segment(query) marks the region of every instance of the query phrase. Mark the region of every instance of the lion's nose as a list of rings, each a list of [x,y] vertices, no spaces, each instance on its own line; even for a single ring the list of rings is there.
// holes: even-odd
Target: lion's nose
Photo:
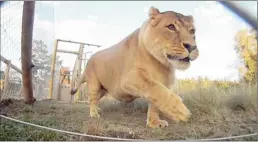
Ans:
[[[198,46],[194,46],[187,43],[183,43],[183,45],[189,52],[189,53],[196,49],[197,47]]]

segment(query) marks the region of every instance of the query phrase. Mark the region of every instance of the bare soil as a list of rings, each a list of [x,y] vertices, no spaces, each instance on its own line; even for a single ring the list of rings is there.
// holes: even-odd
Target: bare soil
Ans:
[[[189,140],[196,139],[215,138],[240,135],[244,134],[255,133],[257,121],[256,118],[256,113],[252,110],[242,110],[244,109],[234,110],[226,107],[212,113],[198,112],[194,111],[190,121],[186,123],[176,123],[162,116],[161,117],[169,122],[169,126],[163,129],[151,129],[146,126],[147,103],[140,99],[128,104],[108,99],[103,99],[100,104],[100,119],[93,119],[89,117],[89,109],[87,103],[77,103],[61,102],[49,100],[35,102],[33,106],[26,105],[21,101],[12,100],[12,102],[7,105],[2,105],[0,109],[0,113],[8,116],[14,118],[41,125],[59,129],[95,135],[113,137],[136,139],[161,140]],[[20,124],[1,118],[0,131],[0,140],[101,140],[97,139],[75,136],[54,132]],[[230,140],[248,140],[257,141],[257,136],[252,137],[233,139]]]

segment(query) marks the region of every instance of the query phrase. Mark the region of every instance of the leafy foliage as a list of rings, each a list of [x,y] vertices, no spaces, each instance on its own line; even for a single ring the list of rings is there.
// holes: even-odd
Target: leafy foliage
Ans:
[[[239,72],[241,76],[243,76],[244,81],[254,83],[256,80],[256,72],[257,68],[256,64],[257,58],[257,39],[256,41],[257,33],[253,30],[243,29],[238,32],[235,37],[236,44],[235,49],[236,51],[239,55],[240,59],[242,59],[244,66],[239,68]]]
[[[51,54],[49,55],[48,53],[46,44],[41,40],[35,40],[33,41],[32,54],[32,61],[35,66],[32,71],[33,79],[34,83],[38,83],[42,84],[46,83],[46,78],[47,80],[50,76],[51,63],[52,61]],[[61,65],[62,63],[62,62],[57,55],[57,65]]]

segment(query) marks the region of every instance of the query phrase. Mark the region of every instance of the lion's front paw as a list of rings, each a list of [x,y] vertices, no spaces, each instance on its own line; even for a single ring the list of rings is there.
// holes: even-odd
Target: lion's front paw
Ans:
[[[163,128],[168,126],[168,122],[164,120],[156,119],[154,120],[147,120],[147,122],[146,126],[150,127],[151,128]]]
[[[168,105],[166,106],[167,110],[165,114],[167,116],[171,119],[176,121],[177,122],[181,121],[186,122],[188,121],[191,116],[191,114],[187,107],[184,105],[180,97],[175,95],[170,99],[172,100],[168,101]]]
[[[178,107],[177,110],[177,112],[172,114],[174,116],[170,117],[177,122],[181,121],[185,122],[189,122],[188,121],[190,118],[191,114],[189,110],[185,107],[185,108]]]

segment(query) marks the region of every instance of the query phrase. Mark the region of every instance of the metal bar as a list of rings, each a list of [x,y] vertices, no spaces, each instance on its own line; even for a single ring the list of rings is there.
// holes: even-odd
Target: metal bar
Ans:
[[[11,63],[10,62],[10,67],[21,74],[22,74],[22,73],[21,69],[20,69]],[[8,60],[1,55],[0,56],[1,61],[2,61],[6,64],[8,64],[9,60]]]
[[[92,51],[87,51],[89,52],[84,52],[83,55],[86,54],[90,53],[93,54]]]
[[[60,97],[60,93],[61,79],[61,70],[60,70],[58,75],[58,79],[57,90],[56,89],[57,93],[57,100],[61,101],[60,100],[61,96]]]
[[[79,55],[79,52],[74,51],[70,51],[59,49],[58,48],[57,52],[64,53],[74,54]]]
[[[87,60],[89,59],[79,58],[77,59],[82,60]]]
[[[62,75],[69,76],[73,76],[70,74],[60,74]]]
[[[52,99],[53,93],[53,86],[54,78],[55,68],[56,56],[58,45],[58,40],[55,40],[55,45],[54,50],[52,56],[51,72],[51,76],[49,86],[49,92],[48,99]]]
[[[77,58],[78,58],[77,74],[76,80],[80,80],[79,79],[81,76],[81,70],[82,60],[79,60],[79,58],[82,58],[83,48],[84,50],[84,46],[85,45],[81,44],[79,49],[79,53],[80,53]],[[81,89],[80,89],[76,92],[75,97],[75,101],[78,101],[80,97],[82,92],[81,93]],[[77,82],[79,81],[76,81],[76,87],[78,85]]]
[[[77,44],[81,44],[90,46],[94,46],[101,47],[100,45],[92,44],[80,42],[68,40],[56,39],[59,41],[64,42],[68,42]]]
[[[257,32],[257,20],[254,16],[250,16],[252,15],[246,11],[244,11],[244,10],[239,7],[241,6],[236,5],[234,2],[230,1],[217,1],[226,7],[240,17],[245,20],[248,24],[252,26],[252,28],[256,30]]]
[[[78,58],[76,58],[72,72],[72,79],[71,84],[71,88],[74,88],[75,86],[75,79],[77,74],[76,70],[77,66]]]

